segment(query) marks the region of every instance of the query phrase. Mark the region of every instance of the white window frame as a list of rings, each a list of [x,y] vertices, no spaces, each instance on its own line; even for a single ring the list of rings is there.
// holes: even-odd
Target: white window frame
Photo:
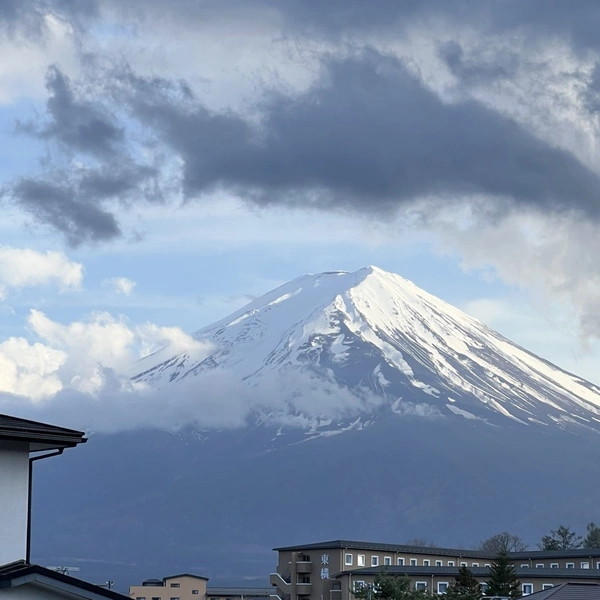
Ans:
[[[461,562],[460,565],[460,567],[467,567],[468,565],[468,563],[466,562]]]
[[[361,555],[359,554],[357,558],[357,566],[361,567],[359,566],[365,567],[366,565],[366,557],[365,555]]]
[[[477,562],[478,563],[473,562],[472,565],[472,567],[479,567],[479,563]]]
[[[451,560],[447,561],[447,566],[452,567],[456,566],[455,565],[455,561],[449,561]]]
[[[575,567],[575,563],[571,562],[567,562],[566,564],[566,568],[569,569],[574,569]]]
[[[417,563],[417,559],[415,558],[411,558],[410,561],[410,566],[418,566]]]
[[[529,567],[529,563],[522,563],[524,564],[520,564],[520,568],[527,568]]]
[[[441,581],[437,583],[437,593],[440,594],[444,594],[446,593],[449,586],[449,583],[447,582],[441,582]],[[446,587],[447,588],[443,591],[440,590],[440,585],[445,585]]]
[[[555,563],[554,561],[554,563],[550,563],[550,568],[559,568],[559,563]]]
[[[384,556],[384,566],[392,566],[392,557],[390,556]]]
[[[535,568],[545,568],[545,563],[536,563]]]
[[[366,586],[366,581],[362,580],[354,580],[353,583],[353,592],[355,592],[359,589],[361,589]]]
[[[436,567],[440,567],[443,566],[443,561],[439,560],[436,560]]]
[[[398,557],[397,560],[397,566],[404,566],[405,564],[405,559],[402,557]]]
[[[480,585],[481,590],[483,595],[485,596],[487,591],[488,585],[488,583],[486,582],[481,582]]]
[[[529,582],[525,582],[521,584],[521,591],[523,596],[532,594],[534,591],[534,584]],[[525,590],[525,586],[530,586],[531,590],[530,592],[526,593]]]
[[[554,587],[554,584],[549,583],[546,583],[542,584],[542,590],[545,590],[550,589]]]
[[[377,555],[371,555],[371,567],[378,567],[379,565],[379,556]]]
[[[599,560],[596,564],[596,568],[599,569],[600,569],[600,562]]]
[[[430,565],[431,567],[430,561],[431,563],[430,559],[424,559],[423,562],[423,566],[429,567]]]
[[[590,569],[590,562],[588,561],[582,561],[580,564],[580,568],[583,569]],[[585,565],[587,566],[584,566]]]
[[[426,590],[427,588],[427,582],[425,581],[416,581],[415,584],[415,590]],[[421,587],[418,586],[423,586]]]
[[[491,566],[491,564],[490,563],[486,563],[485,562],[484,567],[486,567],[490,568]]]
[[[344,564],[348,566],[352,566],[353,564],[353,554],[349,553],[345,553],[345,560]]]

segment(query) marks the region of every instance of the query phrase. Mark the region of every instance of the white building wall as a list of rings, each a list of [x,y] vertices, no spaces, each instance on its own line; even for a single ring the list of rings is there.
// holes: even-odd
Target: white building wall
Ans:
[[[25,559],[26,555],[27,531],[28,494],[28,452],[3,449],[0,444],[0,565]]]

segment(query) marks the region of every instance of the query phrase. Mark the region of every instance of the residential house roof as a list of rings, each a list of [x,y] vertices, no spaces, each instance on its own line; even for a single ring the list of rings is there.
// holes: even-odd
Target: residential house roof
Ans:
[[[600,599],[600,584],[596,583],[583,583],[567,582],[549,589],[534,593],[527,597],[533,600],[596,600]]]
[[[83,432],[11,416],[0,414],[0,442],[29,443],[29,452],[46,450],[61,449],[72,447],[87,441]]]
[[[92,600],[99,600],[107,598],[114,600],[125,600],[129,597],[113,591],[41,566],[27,563],[23,561],[19,561],[0,566],[0,589],[17,588],[25,585],[32,586],[33,590],[38,589],[43,589],[51,591],[57,594],[60,599],[61,596],[70,598],[75,597]]]
[[[207,581],[210,580],[206,577],[193,574],[185,573],[181,573],[183,574],[180,574],[169,576],[163,578],[163,581],[168,581],[166,580],[181,578],[185,577],[189,577],[203,580]]]

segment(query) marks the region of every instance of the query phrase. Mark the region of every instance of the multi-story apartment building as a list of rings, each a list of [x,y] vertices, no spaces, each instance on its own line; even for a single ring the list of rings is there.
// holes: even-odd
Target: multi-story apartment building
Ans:
[[[328,542],[276,548],[278,555],[277,571],[271,575],[270,580],[273,587],[272,600],[354,600],[353,591],[357,585],[367,585],[373,582],[377,574],[384,570],[393,575],[408,575],[416,588],[425,588],[442,593],[453,580],[461,566],[469,567],[480,582],[485,585],[494,556],[481,551],[458,549],[371,543],[337,540]],[[566,581],[600,581],[600,549],[553,551],[528,551],[511,554],[525,595],[536,592]]]
[[[265,588],[207,587],[208,578],[190,574],[180,574],[158,579],[150,579],[145,581],[139,586],[130,586],[128,595],[134,600],[269,600],[271,589]]]

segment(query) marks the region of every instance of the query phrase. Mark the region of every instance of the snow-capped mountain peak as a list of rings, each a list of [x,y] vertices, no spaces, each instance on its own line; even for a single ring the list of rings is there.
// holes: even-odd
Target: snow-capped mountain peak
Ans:
[[[600,390],[510,342],[474,318],[430,294],[400,276],[371,266],[353,272],[335,271],[299,277],[258,298],[227,317],[194,333],[195,339],[210,345],[214,350],[207,355],[187,353],[174,356],[167,347],[137,363],[135,379],[162,388],[180,384],[197,385],[201,397],[202,375],[218,370],[262,394],[266,383],[277,381],[286,399],[284,411],[297,418],[301,412],[312,430],[322,428],[324,422],[335,431],[364,424],[375,412],[410,413],[477,419],[494,424],[506,418],[522,424],[571,426],[577,424],[600,429]],[[351,396],[362,401],[349,403],[354,415],[345,414],[346,422],[341,422],[340,402],[315,406],[296,400],[314,391],[321,383],[327,395]],[[266,393],[261,404],[268,414],[269,399]],[[278,400],[276,414],[281,419],[282,405]],[[309,376],[309,390],[299,382]]]

